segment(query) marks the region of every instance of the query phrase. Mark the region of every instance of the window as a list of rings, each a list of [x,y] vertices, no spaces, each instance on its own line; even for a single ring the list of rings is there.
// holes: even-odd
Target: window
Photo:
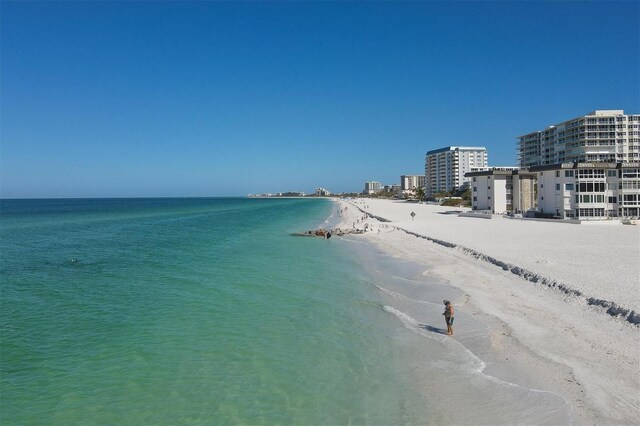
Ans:
[[[558,177],[560,176],[560,172],[558,171],[555,172],[557,178]]]
[[[640,169],[634,168],[625,168],[627,169],[622,169],[622,177],[625,178],[635,178],[640,177]]]
[[[608,203],[613,204],[617,203],[617,197],[613,196],[609,196],[611,197],[608,197]]]
[[[556,184],[556,190],[559,191],[560,189],[560,184]]]
[[[473,188],[473,192],[477,192],[477,187],[474,186]]]
[[[592,178],[601,178],[605,177],[604,169],[582,169],[577,171],[577,176],[579,179]],[[596,157],[593,161],[597,161]]]
[[[569,191],[573,191],[574,189],[574,184],[570,184],[569,183],[565,184],[565,190]]]
[[[606,187],[605,183],[603,182],[582,182],[578,184],[578,192],[604,192]]]
[[[605,210],[602,208],[580,208],[582,209],[577,209],[576,212],[579,217],[604,217],[605,215]]]
[[[476,200],[477,202],[477,198],[475,195],[473,198],[474,203]]]
[[[572,177],[574,176],[573,171],[574,170],[566,170],[565,173],[565,177]]]

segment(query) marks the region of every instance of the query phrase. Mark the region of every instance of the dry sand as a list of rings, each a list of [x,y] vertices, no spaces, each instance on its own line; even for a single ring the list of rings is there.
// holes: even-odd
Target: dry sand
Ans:
[[[640,327],[630,321],[640,309],[640,226],[601,224],[576,225],[498,218],[489,220],[442,214],[451,208],[386,200],[363,199],[338,202],[343,211],[340,226],[363,228],[366,224],[372,232],[348,237],[366,241],[394,256],[424,264],[424,274],[461,290],[460,296],[452,300],[458,314],[470,315],[490,325],[491,342],[487,347],[475,344],[473,338],[458,329],[454,338],[486,364],[484,372],[499,379],[555,393],[567,399],[577,424],[638,424],[640,417]],[[614,316],[605,308],[587,303],[589,299],[602,301],[619,308],[622,314]],[[416,236],[412,233],[457,246],[450,248]],[[503,262],[520,275],[495,265],[495,260]],[[365,212],[391,221],[381,222],[370,217],[363,219]],[[532,273],[538,282],[530,281]],[[407,327],[417,326],[408,321]]]

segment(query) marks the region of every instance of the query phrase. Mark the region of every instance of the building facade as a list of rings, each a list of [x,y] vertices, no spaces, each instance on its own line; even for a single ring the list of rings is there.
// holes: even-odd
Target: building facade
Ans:
[[[518,147],[520,167],[527,167],[558,164],[568,162],[591,162],[595,161],[616,162],[633,162],[640,161],[640,114],[624,114],[624,110],[597,110],[588,114],[550,126],[543,130],[533,132],[519,137]]]
[[[590,219],[625,218],[637,219],[640,215],[640,162],[607,163],[603,162],[583,163],[578,162],[532,167],[529,171],[537,173],[537,196],[538,210],[542,213],[565,219],[573,218],[582,220]]]
[[[406,191],[415,191],[416,189],[421,187],[424,188],[426,180],[426,176],[422,175],[400,175],[400,186],[401,190]]]
[[[383,190],[384,191],[386,192],[397,193],[401,191],[401,186],[397,184],[391,184],[389,185],[384,185]]]
[[[486,210],[496,214],[515,213],[522,213],[534,209],[536,204],[536,173],[512,168],[500,168],[496,167],[488,170],[467,173],[466,175],[470,180],[472,203],[472,210]]]
[[[382,187],[381,183],[380,182],[372,181],[368,181],[370,182],[365,182],[363,193],[364,194],[368,195],[377,193],[381,191]]]
[[[444,148],[428,151],[425,158],[425,192],[428,197],[433,197],[436,193],[460,189],[469,179],[464,176],[474,168],[486,168],[488,163],[486,147],[478,147],[448,146]]]

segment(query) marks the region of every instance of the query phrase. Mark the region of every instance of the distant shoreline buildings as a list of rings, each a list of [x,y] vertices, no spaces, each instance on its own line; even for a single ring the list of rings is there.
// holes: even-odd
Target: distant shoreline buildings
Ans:
[[[428,151],[425,157],[425,192],[428,197],[432,197],[437,193],[460,189],[468,180],[465,173],[486,168],[488,163],[487,154],[486,147],[449,146],[444,148]]]
[[[428,151],[425,156],[425,175],[400,175],[400,184],[384,185],[377,181],[366,181],[362,194],[373,196],[382,193],[399,198],[412,198],[418,195],[433,199],[440,193],[457,191],[459,195],[469,189],[472,209],[489,214],[526,214],[549,218],[589,220],[640,218],[640,114],[624,114],[624,110],[596,110],[589,113],[519,137],[517,144],[519,167],[489,167],[487,148],[472,146],[449,146]],[[317,187],[313,196],[331,196],[330,191]],[[305,193],[277,193],[262,196],[305,196]]]
[[[363,194],[368,195],[376,194],[382,190],[382,185],[380,182],[374,181],[367,181],[369,182],[365,182],[364,187]]]
[[[400,191],[409,191],[413,192],[420,188],[424,188],[426,184],[426,175],[400,175]]]

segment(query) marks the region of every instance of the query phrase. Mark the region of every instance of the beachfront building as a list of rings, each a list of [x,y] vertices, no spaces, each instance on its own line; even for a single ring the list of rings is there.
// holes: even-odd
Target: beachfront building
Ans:
[[[496,214],[517,213],[527,212],[535,207],[536,199],[536,174],[525,170],[521,170],[516,167],[492,167],[482,171],[467,172],[466,177],[470,179],[472,203],[472,210],[478,210],[489,211]]]
[[[626,162],[612,163],[600,162],[584,163],[576,162],[532,167],[528,170],[537,174],[537,195],[538,211],[546,215],[567,219],[592,219],[625,218],[637,219],[640,215],[640,162]]]
[[[402,191],[414,191],[418,189],[416,188],[424,187],[426,180],[426,176],[422,175],[400,175],[400,187]]]
[[[320,196],[330,196],[331,194],[332,193],[328,190],[324,188],[316,188],[315,195]]]
[[[472,168],[487,167],[487,152],[485,147],[478,147],[451,146],[426,152],[425,165],[425,192],[427,196],[431,198],[437,193],[442,192],[456,190],[460,189],[468,180],[464,175],[472,170]]]
[[[363,194],[368,195],[375,194],[381,191],[382,187],[381,183],[376,181],[368,181],[370,182],[365,182],[363,193]]]
[[[633,162],[640,161],[640,114],[624,114],[624,110],[596,110],[587,114],[550,126],[543,130],[532,132],[519,137],[518,147],[520,167],[527,167],[558,164],[568,162],[591,162],[595,161],[616,162]]]

